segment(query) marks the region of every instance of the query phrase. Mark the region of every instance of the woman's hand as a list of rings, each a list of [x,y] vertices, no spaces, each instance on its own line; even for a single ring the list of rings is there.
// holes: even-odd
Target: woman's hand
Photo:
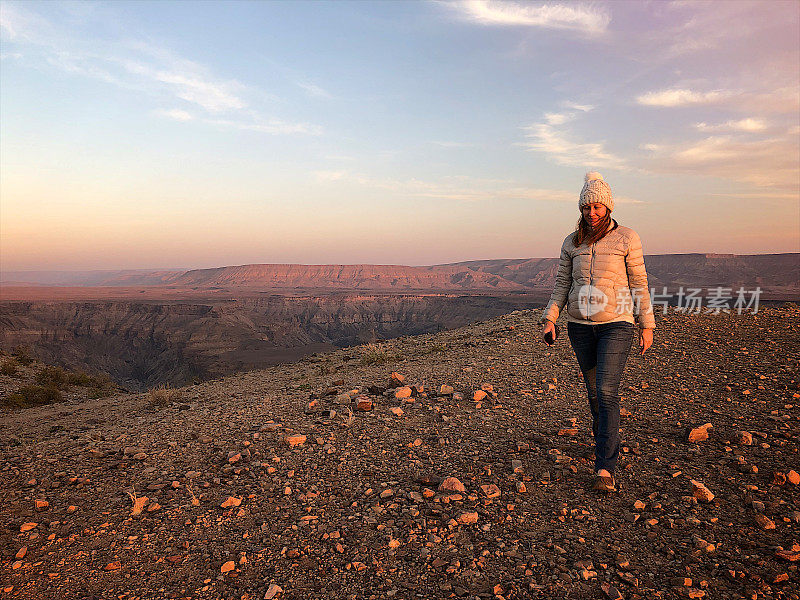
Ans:
[[[653,342],[653,329],[640,329],[639,337],[640,351],[640,355],[643,355],[651,346]]]
[[[543,324],[542,335],[542,341],[547,344],[546,337],[550,332],[554,339],[555,337],[555,326],[553,322],[548,320]]]

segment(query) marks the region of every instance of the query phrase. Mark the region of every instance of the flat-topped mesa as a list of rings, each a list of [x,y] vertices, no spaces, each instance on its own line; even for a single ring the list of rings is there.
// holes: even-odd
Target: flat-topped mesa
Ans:
[[[523,289],[522,285],[490,273],[475,272],[456,266],[417,266],[357,264],[353,265],[253,264],[188,271],[173,281],[171,286],[257,286],[267,288],[327,288],[350,289],[503,289],[508,290]]]

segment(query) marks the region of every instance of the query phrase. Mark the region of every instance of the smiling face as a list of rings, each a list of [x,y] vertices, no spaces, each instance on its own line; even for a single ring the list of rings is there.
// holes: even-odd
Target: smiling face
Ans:
[[[596,227],[606,216],[608,212],[607,207],[603,204],[598,202],[586,203],[580,208],[584,219],[592,228]]]

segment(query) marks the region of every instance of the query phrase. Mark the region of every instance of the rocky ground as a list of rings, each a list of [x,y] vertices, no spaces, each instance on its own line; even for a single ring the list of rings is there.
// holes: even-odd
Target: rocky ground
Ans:
[[[552,349],[538,341],[538,311],[522,311],[460,329],[309,357],[300,362],[187,387],[158,398],[145,394],[82,399],[22,410],[4,409],[0,428],[0,598],[206,599],[551,598],[800,598],[800,502],[798,436],[800,425],[800,307],[790,305],[749,315],[666,315],[660,318],[654,347],[643,356],[632,354],[623,384],[623,451],[618,478],[620,492],[604,497],[591,491],[591,434],[580,374],[567,339],[561,338]]]

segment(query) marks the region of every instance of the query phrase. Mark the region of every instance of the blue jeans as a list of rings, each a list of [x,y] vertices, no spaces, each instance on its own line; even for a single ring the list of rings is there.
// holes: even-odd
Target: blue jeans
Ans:
[[[567,326],[569,338],[584,377],[593,421],[592,425],[595,444],[595,471],[605,469],[613,473],[618,460],[620,441],[619,429],[620,419],[620,398],[619,389],[622,376],[630,351],[635,332],[635,326],[628,322],[615,322],[590,325],[568,322]]]

